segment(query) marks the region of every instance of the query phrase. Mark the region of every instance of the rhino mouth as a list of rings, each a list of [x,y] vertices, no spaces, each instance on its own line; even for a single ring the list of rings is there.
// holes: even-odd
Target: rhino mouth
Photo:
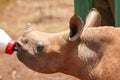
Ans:
[[[24,64],[26,66],[35,71],[39,72],[43,72],[46,73],[44,72],[48,73],[48,72],[45,67],[45,63],[46,64],[43,59],[42,61],[41,58],[39,63],[39,59],[36,58],[39,58],[34,56],[34,55],[28,53],[28,50],[26,50],[22,47],[25,45],[20,44],[22,43],[17,42],[17,50],[18,48],[17,53],[18,60]],[[35,51],[34,52],[37,54]],[[39,65],[42,64],[44,65]],[[41,62],[41,63],[40,64],[40,62]],[[42,69],[41,70],[41,68],[42,68]]]
[[[25,45],[20,44],[22,43],[17,42],[17,50],[18,48],[17,52],[17,56],[19,60],[27,66],[29,67],[33,65],[34,64],[36,64],[33,62],[37,62],[34,60],[36,60],[34,56],[31,54],[29,54],[28,50],[26,50],[22,47]]]
[[[28,58],[26,59],[33,58],[33,56],[32,55],[27,52],[29,51],[24,49],[24,45],[23,45],[19,42],[17,42],[17,47],[16,45],[17,49],[17,56],[20,61],[24,61],[24,59]]]
[[[16,44],[17,50],[17,56],[19,60],[23,62],[24,57],[25,53],[23,49],[21,44],[17,42],[17,46]]]
[[[20,48],[21,46],[21,45],[18,41],[17,43],[17,47]]]
[[[16,46],[17,48],[17,54],[24,54],[24,50],[21,43],[17,42]]]

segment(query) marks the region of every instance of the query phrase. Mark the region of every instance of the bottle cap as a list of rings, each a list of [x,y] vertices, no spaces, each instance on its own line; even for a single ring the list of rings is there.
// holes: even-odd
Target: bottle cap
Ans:
[[[10,40],[6,47],[5,52],[7,54],[11,55],[13,52],[13,48],[15,47],[16,43],[16,41],[14,40]]]

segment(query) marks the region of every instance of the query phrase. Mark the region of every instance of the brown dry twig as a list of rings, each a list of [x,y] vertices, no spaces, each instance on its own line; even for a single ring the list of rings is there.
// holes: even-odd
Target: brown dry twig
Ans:
[[[0,74],[0,80],[2,80],[2,76]]]
[[[12,75],[12,79],[15,80],[16,80],[16,75],[17,71],[16,73],[16,68],[13,68]]]

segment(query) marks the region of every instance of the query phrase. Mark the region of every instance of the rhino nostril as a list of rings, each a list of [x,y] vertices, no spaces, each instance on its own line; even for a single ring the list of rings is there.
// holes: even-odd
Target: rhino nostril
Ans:
[[[16,43],[17,47],[21,47],[21,46],[18,42]]]

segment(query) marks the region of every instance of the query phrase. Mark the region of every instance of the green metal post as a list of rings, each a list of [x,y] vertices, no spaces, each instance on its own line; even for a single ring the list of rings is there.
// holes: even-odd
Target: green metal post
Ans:
[[[74,0],[74,10],[75,14],[79,15],[83,20],[85,23],[85,19],[88,12],[93,6],[93,0]]]
[[[115,0],[115,25],[116,27],[120,27],[120,0]]]

